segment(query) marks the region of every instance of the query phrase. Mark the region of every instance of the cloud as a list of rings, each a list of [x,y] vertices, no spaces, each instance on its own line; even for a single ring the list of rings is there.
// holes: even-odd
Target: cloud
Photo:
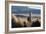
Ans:
[[[28,8],[36,9],[40,9],[40,7],[34,6],[28,6]]]

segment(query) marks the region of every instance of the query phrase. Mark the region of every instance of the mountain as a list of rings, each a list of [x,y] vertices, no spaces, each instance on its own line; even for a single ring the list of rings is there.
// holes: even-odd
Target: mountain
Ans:
[[[40,9],[28,8],[28,6],[12,6],[11,11],[12,9],[12,13],[22,13],[20,14],[24,13],[22,14],[27,13],[31,13],[32,12],[34,14],[40,14]]]

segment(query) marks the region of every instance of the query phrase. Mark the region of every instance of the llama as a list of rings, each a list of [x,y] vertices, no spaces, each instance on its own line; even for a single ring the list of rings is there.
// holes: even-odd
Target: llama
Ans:
[[[12,16],[12,17],[14,20],[16,24],[20,24],[20,25],[24,26],[24,22],[26,26],[30,26],[31,24],[30,20],[28,19],[29,20],[25,19],[19,18],[13,15]],[[30,22],[30,23],[29,24],[29,22]]]

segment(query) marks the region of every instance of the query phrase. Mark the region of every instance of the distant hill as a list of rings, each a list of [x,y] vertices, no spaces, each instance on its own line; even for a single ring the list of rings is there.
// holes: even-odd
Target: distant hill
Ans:
[[[40,11],[40,9],[29,8],[26,6],[12,6],[11,10],[12,8],[12,13],[22,13],[20,14],[24,13],[22,14],[27,13],[33,12],[31,13],[35,14],[40,14],[41,9]]]

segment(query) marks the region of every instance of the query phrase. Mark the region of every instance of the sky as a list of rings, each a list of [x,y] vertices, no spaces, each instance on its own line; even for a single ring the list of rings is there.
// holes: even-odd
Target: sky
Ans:
[[[40,8],[38,7],[34,8],[36,7],[26,6],[12,6],[11,10],[12,8],[11,12],[12,10],[12,13],[22,13],[20,14],[25,13],[31,13],[32,12],[34,14],[40,14]]]

